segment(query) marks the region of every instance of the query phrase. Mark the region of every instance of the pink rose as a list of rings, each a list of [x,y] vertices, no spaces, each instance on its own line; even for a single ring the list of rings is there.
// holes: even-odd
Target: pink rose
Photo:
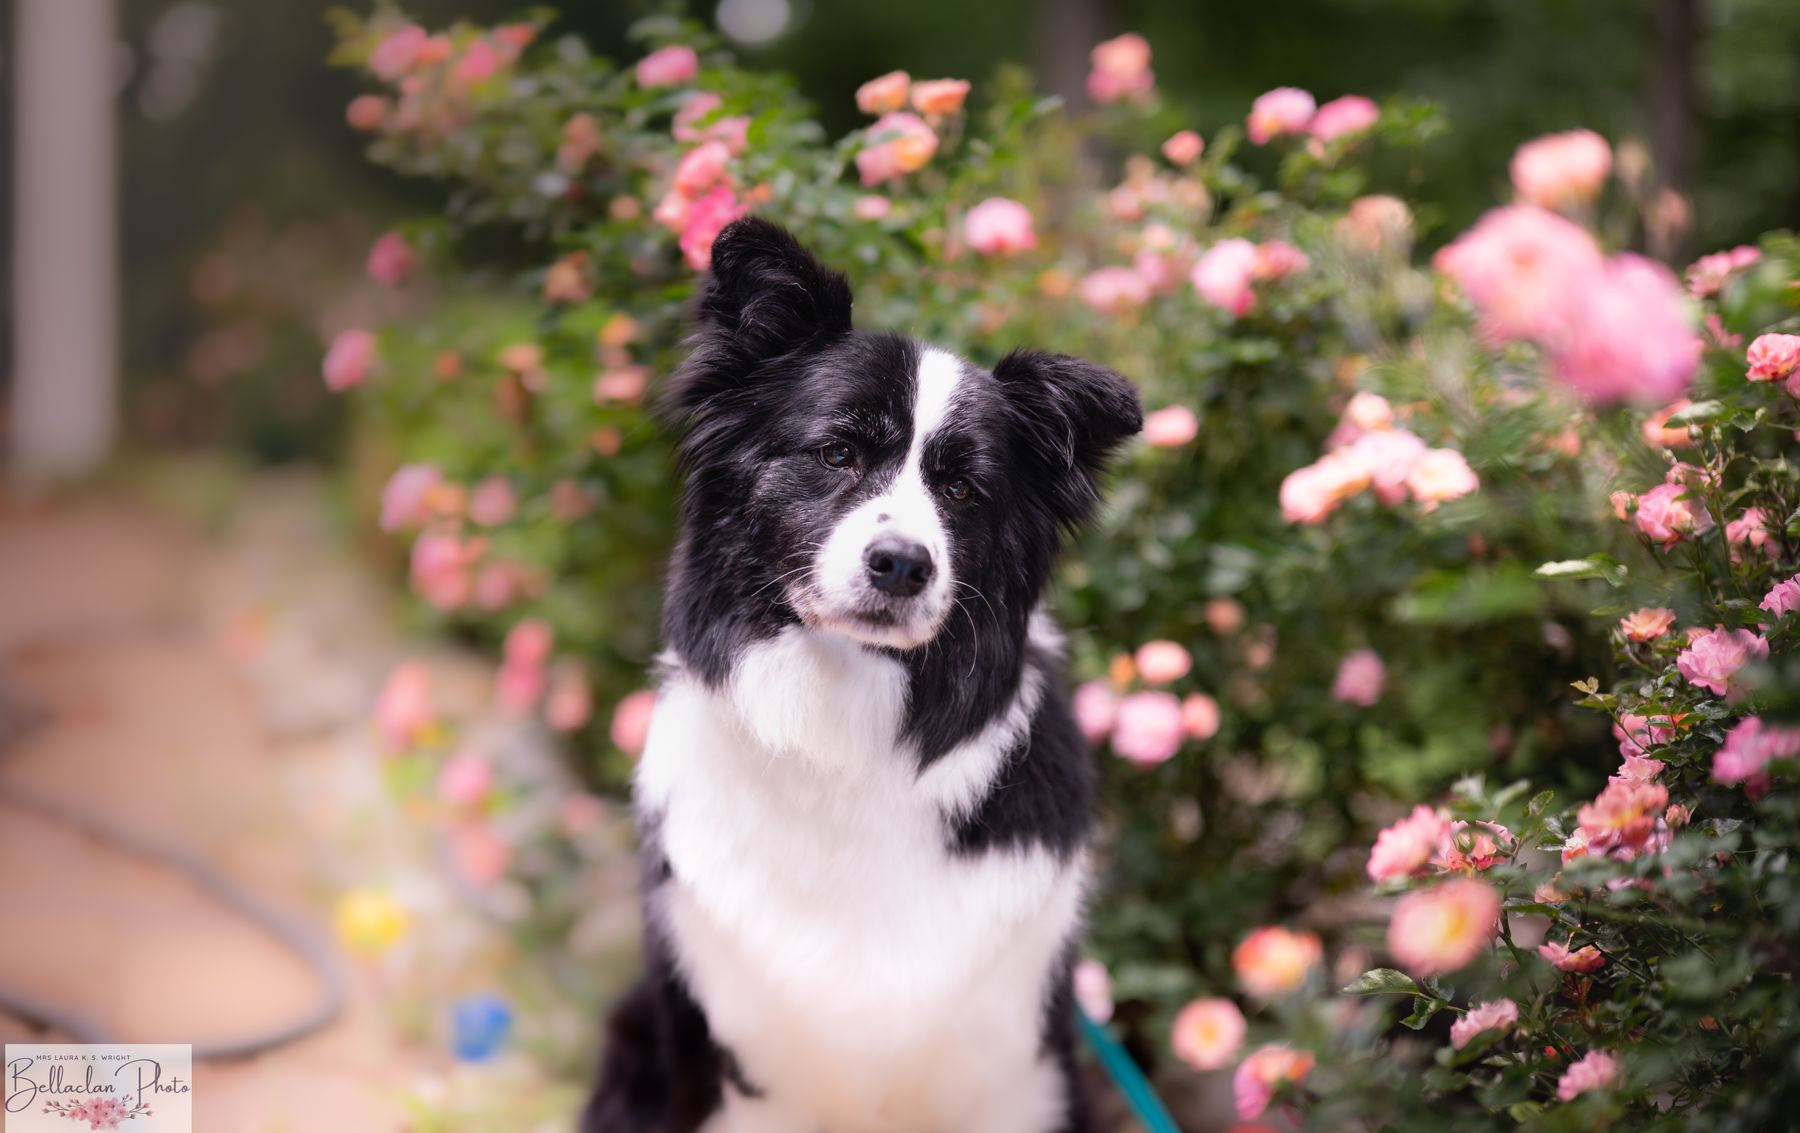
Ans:
[[[1504,1032],[1514,1026],[1518,1017],[1518,1007],[1514,1001],[1505,998],[1473,1006],[1451,1026],[1450,1036],[1454,1049],[1462,1050],[1479,1034],[1490,1030]]]
[[[1523,205],[1490,210],[1476,225],[1438,253],[1434,263],[1452,278],[1476,309],[1482,334],[1495,343],[1523,338],[1545,340],[1563,333],[1574,295],[1597,284],[1604,262],[1596,242],[1585,229],[1551,212]]]
[[[1251,273],[1253,281],[1259,282],[1280,280],[1304,270],[1311,264],[1309,258],[1294,245],[1280,240],[1271,240],[1257,245]]]
[[[722,141],[712,140],[705,142],[683,155],[677,167],[673,181],[673,190],[691,199],[698,197],[724,177],[732,159],[732,151]]]
[[[1088,93],[1097,103],[1106,104],[1129,98],[1140,98],[1148,95],[1154,86],[1154,75],[1150,67],[1152,52],[1147,40],[1135,33],[1127,33],[1095,45],[1090,54],[1092,67],[1086,83]]]
[[[1617,1057],[1609,1053],[1596,1050],[1589,1053],[1569,1067],[1559,1078],[1557,1089],[1558,1099],[1567,1103],[1586,1092],[1616,1088],[1623,1080],[1623,1068]]]
[[[924,168],[936,152],[939,142],[936,134],[922,119],[910,113],[897,112],[884,115],[869,128],[867,145],[857,153],[855,160],[861,182],[866,188]]]
[[[1147,443],[1154,447],[1165,448],[1181,447],[1193,441],[1197,436],[1199,425],[1198,419],[1193,411],[1183,406],[1170,406],[1150,413],[1144,419],[1143,435]]]
[[[1094,959],[1083,959],[1074,966],[1071,977],[1074,996],[1082,1011],[1091,1019],[1098,1023],[1105,1023],[1112,1017],[1114,1006],[1110,976],[1104,964]]]
[[[590,683],[585,672],[579,663],[559,663],[552,673],[544,707],[545,721],[552,729],[564,732],[574,731],[584,726],[592,716],[592,699]]]
[[[1394,908],[1387,935],[1388,951],[1402,967],[1417,976],[1434,976],[1456,971],[1474,960],[1495,936],[1502,905],[1499,891],[1484,881],[1459,876],[1428,889],[1411,892],[1402,897]]]
[[[1461,453],[1451,449],[1441,448],[1426,451],[1412,464],[1406,479],[1406,488],[1426,511],[1434,510],[1439,503],[1467,495],[1479,489],[1479,481]]]
[[[495,694],[498,705],[505,714],[512,716],[523,716],[534,708],[545,693],[547,685],[547,672],[541,665],[518,663],[509,661],[501,666],[496,678]]]
[[[1743,668],[1754,660],[1767,659],[1769,650],[1767,641],[1751,630],[1719,627],[1696,635],[1677,657],[1677,667],[1682,676],[1694,685],[1708,689],[1716,695],[1727,696],[1739,691],[1734,681]]]
[[[640,87],[651,88],[678,85],[691,81],[699,72],[699,63],[697,55],[693,48],[683,45],[670,45],[657,50],[637,62],[635,69],[636,80]]]
[[[1368,708],[1378,702],[1384,690],[1386,674],[1384,665],[1379,655],[1372,649],[1363,648],[1352,651],[1342,659],[1332,685],[1332,695],[1337,701]]]
[[[388,101],[376,95],[359,95],[347,104],[345,115],[347,123],[354,129],[365,132],[377,132],[385,125],[390,107]]]
[[[1411,239],[1412,218],[1409,208],[1398,198],[1385,195],[1372,195],[1359,198],[1352,202],[1344,218],[1337,223],[1334,234],[1338,242],[1354,250],[1373,253],[1385,249],[1404,249]]]
[[[1800,371],[1800,335],[1784,334],[1763,334],[1753,340],[1747,352],[1748,369],[1746,377],[1751,381],[1776,381],[1790,378]]]
[[[1702,256],[1686,269],[1685,280],[1689,293],[1696,298],[1705,298],[1718,293],[1731,274],[1760,261],[1762,257],[1760,250],[1753,246],[1744,245],[1730,250]]]
[[[871,222],[886,218],[892,212],[892,203],[889,198],[878,195],[861,195],[852,202],[852,216],[859,221]]]
[[[1247,934],[1232,951],[1231,962],[1239,984],[1249,996],[1262,1000],[1270,1000],[1295,993],[1304,986],[1308,978],[1322,963],[1323,953],[1321,942],[1316,934],[1305,931],[1295,932],[1280,926],[1263,926]]]
[[[499,71],[503,64],[502,56],[486,38],[477,38],[469,44],[452,69],[452,80],[464,86],[471,86],[489,79]]]
[[[1723,746],[1715,753],[1712,769],[1712,778],[1721,783],[1734,784],[1763,779],[1771,762],[1778,759],[1790,759],[1800,756],[1800,727],[1781,727],[1768,725],[1758,717],[1746,717],[1727,732]]]
[[[685,218],[679,244],[688,265],[696,271],[706,271],[711,265],[711,249],[719,234],[732,222],[748,212],[749,206],[739,200],[729,186],[719,185],[693,203]]]
[[[1621,619],[1620,626],[1628,640],[1639,642],[1654,640],[1666,634],[1675,622],[1675,612],[1665,608],[1642,608]]]
[[[911,82],[910,77],[906,71],[893,71],[862,84],[855,93],[855,100],[859,110],[866,114],[877,116],[888,114],[901,110],[906,106]]]
[[[1428,865],[1449,833],[1449,825],[1443,816],[1432,808],[1419,804],[1410,815],[1383,829],[1378,835],[1371,851],[1366,869],[1370,880],[1378,882],[1411,875]]]
[[[529,618],[516,623],[507,633],[503,646],[503,654],[506,664],[524,666],[540,666],[547,662],[554,643],[554,631],[546,621],[538,618]]]
[[[374,720],[386,747],[393,751],[404,751],[414,746],[431,730],[436,721],[436,712],[432,702],[430,672],[423,663],[414,661],[401,664],[390,672],[378,696],[374,710]]]
[[[1248,139],[1255,144],[1262,145],[1280,136],[1299,134],[1305,131],[1312,120],[1316,110],[1315,98],[1307,91],[1290,87],[1280,87],[1267,92],[1254,101],[1247,122]]]
[[[1522,145],[1516,152],[1511,164],[1512,182],[1521,199],[1542,208],[1559,209],[1589,203],[1598,196],[1611,170],[1612,154],[1607,142],[1593,131],[1583,129],[1543,137]]]
[[[1169,684],[1186,675],[1191,669],[1192,659],[1188,651],[1176,642],[1160,640],[1144,644],[1135,652],[1135,660],[1140,677],[1148,684],[1157,685]]]
[[[341,392],[358,386],[367,378],[377,359],[377,340],[371,332],[351,328],[342,332],[334,339],[324,358],[322,372],[327,387],[334,392]]]
[[[457,874],[468,884],[478,887],[493,885],[504,877],[511,860],[511,849],[486,823],[465,823],[453,829],[450,836],[451,857]]]
[[[473,566],[485,551],[485,541],[479,540],[463,541],[451,534],[427,533],[414,541],[410,563],[410,581],[416,593],[428,603],[441,610],[453,610],[467,603],[473,595]]]
[[[1024,205],[1010,199],[994,197],[986,199],[970,209],[964,220],[963,231],[964,241],[976,252],[983,255],[1010,255],[1034,249],[1038,244],[1031,213]]]
[[[1118,699],[1111,686],[1106,680],[1092,680],[1082,684],[1074,691],[1072,709],[1079,728],[1090,743],[1097,743],[1111,732],[1117,717]]]
[[[1149,284],[1131,268],[1113,266],[1097,269],[1082,278],[1078,286],[1078,295],[1082,302],[1094,311],[1104,314],[1117,315],[1143,306],[1150,298]]]
[[[511,520],[517,509],[517,500],[510,482],[504,476],[494,475],[483,479],[471,493],[468,513],[470,519],[478,525],[490,527],[503,525]]]
[[[1173,135],[1162,143],[1161,150],[1165,157],[1171,164],[1181,167],[1190,166],[1202,156],[1204,149],[1204,141],[1198,133],[1192,130],[1182,130]]]
[[[366,273],[374,280],[388,286],[395,286],[402,282],[413,270],[415,259],[412,248],[403,236],[396,232],[389,232],[380,237],[371,248],[366,261]]]
[[[1595,947],[1590,945],[1571,951],[1565,943],[1547,942],[1539,946],[1538,953],[1560,971],[1585,974],[1599,970],[1606,962],[1604,955]]]
[[[1762,510],[1756,507],[1746,509],[1737,519],[1728,521],[1725,528],[1726,541],[1732,548],[1732,558],[1734,562],[1741,561],[1740,548],[1763,552],[1772,559],[1779,554],[1778,544],[1771,539],[1772,534]]]
[[[1608,854],[1626,860],[1655,847],[1657,836],[1656,819],[1668,802],[1667,788],[1658,783],[1612,778],[1595,799],[1578,809],[1582,853]]]
[[[910,100],[914,110],[929,117],[943,117],[960,112],[971,87],[969,81],[947,79],[923,81],[913,84],[910,93]]]
[[[1182,700],[1182,728],[1190,738],[1204,742],[1218,733],[1222,720],[1218,702],[1212,697],[1202,693],[1193,693]]]
[[[1374,126],[1379,119],[1379,108],[1371,99],[1356,95],[1348,95],[1328,102],[1319,107],[1307,127],[1307,132],[1319,142],[1328,143],[1340,137],[1365,132]]]
[[[1191,1000],[1177,1015],[1171,1030],[1171,1047],[1178,1058],[1198,1070],[1216,1070],[1228,1066],[1241,1048],[1248,1028],[1243,1014],[1233,1002],[1222,997]]]
[[[1239,1065],[1233,1075],[1233,1092],[1235,1108],[1240,1118],[1248,1121],[1264,1113],[1274,1097],[1274,1092],[1281,1084],[1303,1080],[1314,1066],[1314,1055],[1280,1044],[1267,1044],[1258,1048]]]
[[[615,708],[609,734],[614,745],[627,755],[635,758],[642,753],[647,738],[657,699],[653,690],[640,690],[624,697]]]
[[[1252,284],[1257,258],[1256,246],[1243,238],[1231,238],[1219,242],[1206,250],[1196,263],[1192,273],[1192,282],[1197,292],[1204,300],[1236,316],[1241,316],[1251,309],[1255,301]]]
[[[1572,288],[1565,296],[1568,306],[1546,338],[1555,375],[1591,402],[1609,402],[1625,399],[1666,403],[1684,392],[1698,369],[1702,345],[1693,327],[1687,301],[1673,273],[1661,264],[1628,253],[1607,258],[1600,273]]]
[[[1800,573],[1774,585],[1759,604],[1759,608],[1780,617],[1800,608]]]
[[[1514,840],[1509,830],[1499,823],[1480,821],[1474,823],[1458,820],[1451,823],[1434,856],[1435,863],[1448,872],[1476,872],[1488,869],[1506,859],[1513,848]]]
[[[429,496],[443,481],[442,471],[432,464],[410,464],[397,469],[390,477],[382,491],[379,525],[383,531],[395,532],[421,525],[430,517]]]
[[[416,24],[407,26],[385,37],[370,54],[367,64],[370,71],[383,80],[392,82],[402,77],[414,65],[421,49],[429,38],[428,31]]]
[[[1138,692],[1124,698],[1118,703],[1112,741],[1113,750],[1121,757],[1143,768],[1167,761],[1179,750],[1183,737],[1180,701],[1173,695],[1165,692]]]
[[[596,377],[592,392],[593,400],[598,404],[618,403],[637,404],[642,402],[646,393],[650,376],[648,368],[643,366],[624,366],[606,370]]]
[[[1648,538],[1668,548],[1686,539],[1703,535],[1714,526],[1710,512],[1696,500],[1691,498],[1688,487],[1680,483],[1664,483],[1639,496],[1633,519],[1639,530]]]
[[[461,753],[448,760],[441,769],[437,781],[437,793],[443,801],[453,806],[472,807],[480,805],[488,796],[494,781],[492,764],[484,757],[474,753]]]
[[[1385,431],[1394,427],[1394,413],[1391,403],[1379,395],[1366,391],[1357,391],[1346,405],[1342,419],[1363,432]]]

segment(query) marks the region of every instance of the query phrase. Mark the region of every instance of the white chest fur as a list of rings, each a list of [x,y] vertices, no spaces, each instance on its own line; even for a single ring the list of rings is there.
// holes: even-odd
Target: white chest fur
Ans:
[[[766,1096],[750,1101],[731,1091],[708,1133],[954,1133],[1049,1133],[1061,1117],[1064,1088],[1039,1048],[1050,974],[1079,919],[1087,871],[1086,859],[1060,860],[1041,848],[958,856],[948,850],[947,819],[978,801],[1035,712],[1042,678],[1031,671],[1012,709],[921,774],[915,757],[895,741],[905,707],[905,679],[899,664],[841,639],[795,628],[749,651],[727,689],[717,694],[678,674],[663,688],[637,778],[639,813],[656,818],[674,879],[659,890],[651,914],[662,919],[676,957],[715,1034]]]

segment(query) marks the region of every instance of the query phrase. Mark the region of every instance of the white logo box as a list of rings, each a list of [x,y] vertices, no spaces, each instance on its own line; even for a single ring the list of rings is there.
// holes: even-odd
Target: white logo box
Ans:
[[[88,1130],[114,1130],[120,1133],[192,1133],[192,1047],[178,1044],[7,1044],[4,1049],[4,1075],[0,1082],[4,1133],[83,1133]]]

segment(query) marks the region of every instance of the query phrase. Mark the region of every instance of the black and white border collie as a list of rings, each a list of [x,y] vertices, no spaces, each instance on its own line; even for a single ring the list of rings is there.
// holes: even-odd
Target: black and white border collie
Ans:
[[[1071,357],[1015,350],[990,370],[897,334],[853,330],[851,289],[778,226],[756,218],[737,221],[719,236],[691,350],[672,387],[685,481],[680,536],[666,596],[664,672],[634,791],[643,846],[647,976],[610,1020],[599,1083],[583,1117],[584,1133],[1068,1133],[1089,1128],[1074,1069],[1070,966],[1089,878],[1088,845],[1095,770],[1064,699],[1057,629],[1038,607],[1061,542],[1094,508],[1103,463],[1142,423],[1135,389],[1114,372]]]

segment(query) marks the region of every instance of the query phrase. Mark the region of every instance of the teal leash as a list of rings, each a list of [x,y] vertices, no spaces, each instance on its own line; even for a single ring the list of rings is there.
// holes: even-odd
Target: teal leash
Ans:
[[[1091,1019],[1086,1012],[1076,1007],[1077,1023],[1081,1033],[1116,1086],[1125,1097],[1135,1115],[1150,1133],[1182,1133],[1146,1077],[1128,1053],[1105,1028]]]

